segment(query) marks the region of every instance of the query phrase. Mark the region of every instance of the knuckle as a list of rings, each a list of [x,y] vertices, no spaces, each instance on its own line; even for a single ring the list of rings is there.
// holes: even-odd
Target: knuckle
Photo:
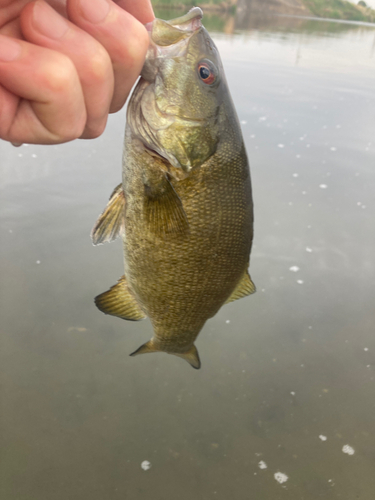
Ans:
[[[149,37],[147,31],[144,26],[137,22],[138,23],[134,23],[133,28],[131,35],[128,40],[127,49],[128,57],[132,62],[134,64],[142,64],[148,48],[149,44]]]
[[[87,69],[85,73],[85,79],[90,82],[100,83],[104,81],[108,80],[109,77],[112,77],[112,66],[110,58],[107,52],[102,46],[98,44],[98,45],[87,62]]]
[[[70,91],[72,87],[78,85],[78,76],[73,62],[66,56],[62,54],[56,54],[53,60],[50,60],[44,74],[45,84],[45,88],[54,93],[66,93]]]

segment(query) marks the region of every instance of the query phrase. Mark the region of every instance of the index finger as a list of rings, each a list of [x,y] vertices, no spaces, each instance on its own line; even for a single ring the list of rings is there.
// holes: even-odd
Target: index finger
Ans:
[[[114,0],[119,6],[128,12],[143,24],[150,22],[155,18],[152,6],[150,0],[140,0],[136,1],[132,0]]]

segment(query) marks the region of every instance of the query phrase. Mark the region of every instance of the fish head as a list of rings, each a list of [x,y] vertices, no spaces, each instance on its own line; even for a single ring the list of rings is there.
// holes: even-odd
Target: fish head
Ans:
[[[205,162],[216,150],[220,136],[220,110],[226,95],[229,95],[222,65],[217,48],[201,22],[202,10],[194,7],[189,13],[182,17],[169,21],[155,20],[146,26],[149,32],[150,43],[140,80],[129,103],[127,121],[132,133],[148,150],[157,154],[172,166],[174,170],[186,176],[194,168]]]

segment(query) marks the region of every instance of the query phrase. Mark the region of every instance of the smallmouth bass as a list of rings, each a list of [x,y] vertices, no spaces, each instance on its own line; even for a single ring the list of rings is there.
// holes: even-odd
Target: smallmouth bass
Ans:
[[[92,231],[93,244],[100,244],[122,235],[124,252],[125,272],[116,285],[95,298],[96,306],[103,312],[129,320],[139,320],[149,316],[155,333],[152,338],[131,355],[163,351],[184,358],[195,368],[200,368],[201,363],[194,342],[206,321],[217,313],[222,305],[256,292],[248,272],[253,233],[253,207],[249,166],[239,123],[229,92],[218,50],[201,22],[202,10],[194,7],[187,15],[170,21],[155,20],[147,25],[150,37],[150,45],[141,76],[128,104],[123,157],[123,181],[112,194],[108,204]]]

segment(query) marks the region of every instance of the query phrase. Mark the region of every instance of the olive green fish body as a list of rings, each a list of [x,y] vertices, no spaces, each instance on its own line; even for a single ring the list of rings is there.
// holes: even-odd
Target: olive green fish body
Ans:
[[[127,319],[150,318],[154,331],[154,337],[133,354],[161,351],[183,357],[196,369],[200,364],[194,341],[207,320],[216,314],[223,304],[254,292],[255,288],[247,272],[253,235],[253,208],[249,167],[239,124],[229,93],[216,47],[200,23],[200,9],[194,9],[187,16],[168,23],[156,20],[151,27],[151,52],[128,108],[123,164],[123,183],[114,192],[107,208],[93,230],[94,243],[113,240],[118,234],[123,233],[125,272],[119,283],[96,299],[97,306],[105,312]]]

